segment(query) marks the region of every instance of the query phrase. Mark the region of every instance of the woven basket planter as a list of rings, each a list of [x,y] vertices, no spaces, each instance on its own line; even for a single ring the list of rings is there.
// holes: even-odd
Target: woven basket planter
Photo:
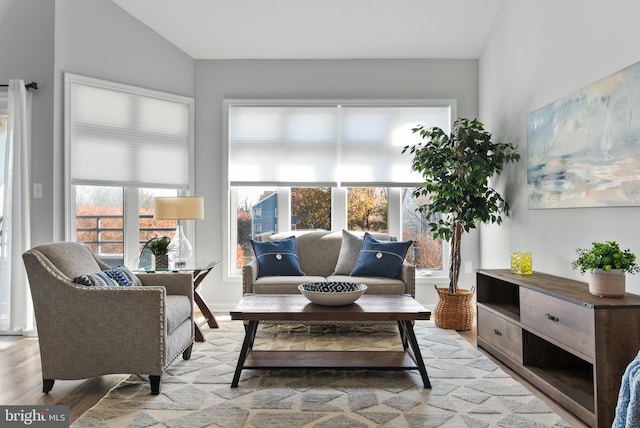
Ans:
[[[437,326],[444,329],[467,330],[471,329],[474,321],[473,290],[463,290],[459,289],[456,294],[451,294],[447,288],[438,288],[439,301],[434,312],[434,321]]]

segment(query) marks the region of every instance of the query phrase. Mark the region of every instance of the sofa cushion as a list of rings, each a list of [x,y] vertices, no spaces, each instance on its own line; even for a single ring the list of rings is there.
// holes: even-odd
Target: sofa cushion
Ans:
[[[116,268],[105,271],[109,274],[108,275],[117,281],[120,286],[141,286],[142,284],[139,278],[130,270],[124,266],[119,266]]]
[[[363,237],[350,233],[344,229],[342,232],[342,241],[337,263],[336,264],[335,269],[332,275],[349,275],[353,270],[356,264],[360,249],[362,245]]]
[[[367,284],[367,289],[366,294],[373,295],[400,295],[406,293],[406,285],[402,280],[382,277],[356,277],[345,275],[332,275],[327,278],[327,281],[334,282],[346,282]]]
[[[368,233],[365,233],[361,249],[359,253],[356,265],[351,273],[351,276],[362,277],[383,277],[401,279],[401,268],[408,249],[412,245],[413,241],[388,241],[390,242],[379,241]]]
[[[183,295],[166,295],[165,303],[166,307],[167,333],[170,333],[185,320],[190,318],[193,307],[188,297]]]
[[[80,275],[73,279],[74,282],[87,286],[136,286],[141,284],[138,278],[126,267],[122,266],[117,268]]]
[[[325,277],[331,274],[335,268],[338,257],[342,236],[340,231],[331,232],[327,231],[310,231],[312,232],[302,233],[296,236],[296,243],[301,270],[307,275]]]
[[[99,271],[99,272],[83,274],[73,278],[73,282],[87,286],[118,286],[118,283],[113,279],[104,271]]]
[[[61,273],[65,275],[70,279],[87,273],[100,271],[101,267],[89,249],[83,244],[75,242],[68,242],[62,247],[58,242],[54,242],[37,246],[33,249],[38,251],[52,263]]]
[[[273,276],[301,276],[305,274],[299,268],[295,237],[292,236],[285,239],[274,241],[260,242],[252,240],[253,251],[258,262],[258,277]]]
[[[298,285],[305,283],[325,282],[327,278],[319,276],[273,276],[258,278],[253,285],[253,292],[257,294],[299,294]]]

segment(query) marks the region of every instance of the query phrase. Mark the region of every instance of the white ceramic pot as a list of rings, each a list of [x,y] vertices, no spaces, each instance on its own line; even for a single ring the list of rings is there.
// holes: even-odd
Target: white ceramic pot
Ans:
[[[623,269],[614,269],[607,271],[600,269],[595,269],[591,271],[589,279],[589,290],[591,294],[603,297],[623,297],[625,293],[625,273]]]

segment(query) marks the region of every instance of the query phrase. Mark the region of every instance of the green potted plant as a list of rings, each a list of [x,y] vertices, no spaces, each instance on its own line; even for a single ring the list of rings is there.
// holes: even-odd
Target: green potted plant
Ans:
[[[155,270],[168,270],[169,264],[169,251],[170,241],[168,237],[163,236],[152,239],[149,243],[148,247],[152,254],[154,259],[153,265]]]
[[[439,327],[461,330],[471,329],[473,321],[472,290],[459,290],[458,285],[461,262],[461,240],[463,232],[468,232],[481,223],[502,223],[502,214],[508,215],[509,205],[498,192],[489,186],[488,179],[502,172],[505,163],[518,161],[520,157],[512,143],[494,143],[491,135],[477,119],[457,118],[449,135],[437,127],[427,128],[421,125],[413,129],[413,133],[419,133],[423,141],[417,144],[404,147],[403,153],[408,151],[412,156],[412,169],[422,174],[424,183],[414,191],[414,197],[425,196],[427,202],[416,208],[430,219],[438,219],[428,224],[433,236],[451,242],[449,288],[438,288],[439,302],[434,312],[434,320]]]
[[[636,262],[636,256],[628,249],[622,250],[616,241],[607,241],[605,242],[593,242],[591,249],[577,249],[578,258],[572,262],[572,268],[580,270],[582,274],[590,271],[589,282],[589,290],[591,294],[597,295],[603,297],[624,297],[626,284],[625,285],[626,273],[634,274],[640,271],[640,267]]]

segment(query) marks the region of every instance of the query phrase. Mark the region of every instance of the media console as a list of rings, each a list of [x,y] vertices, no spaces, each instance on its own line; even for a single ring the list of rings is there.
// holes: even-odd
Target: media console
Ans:
[[[613,421],[622,376],[626,367],[640,351],[640,296],[627,293],[623,298],[601,298],[590,294],[586,283],[537,272],[530,275],[515,274],[508,270],[478,270],[477,275],[477,344],[590,426],[610,427]]]

